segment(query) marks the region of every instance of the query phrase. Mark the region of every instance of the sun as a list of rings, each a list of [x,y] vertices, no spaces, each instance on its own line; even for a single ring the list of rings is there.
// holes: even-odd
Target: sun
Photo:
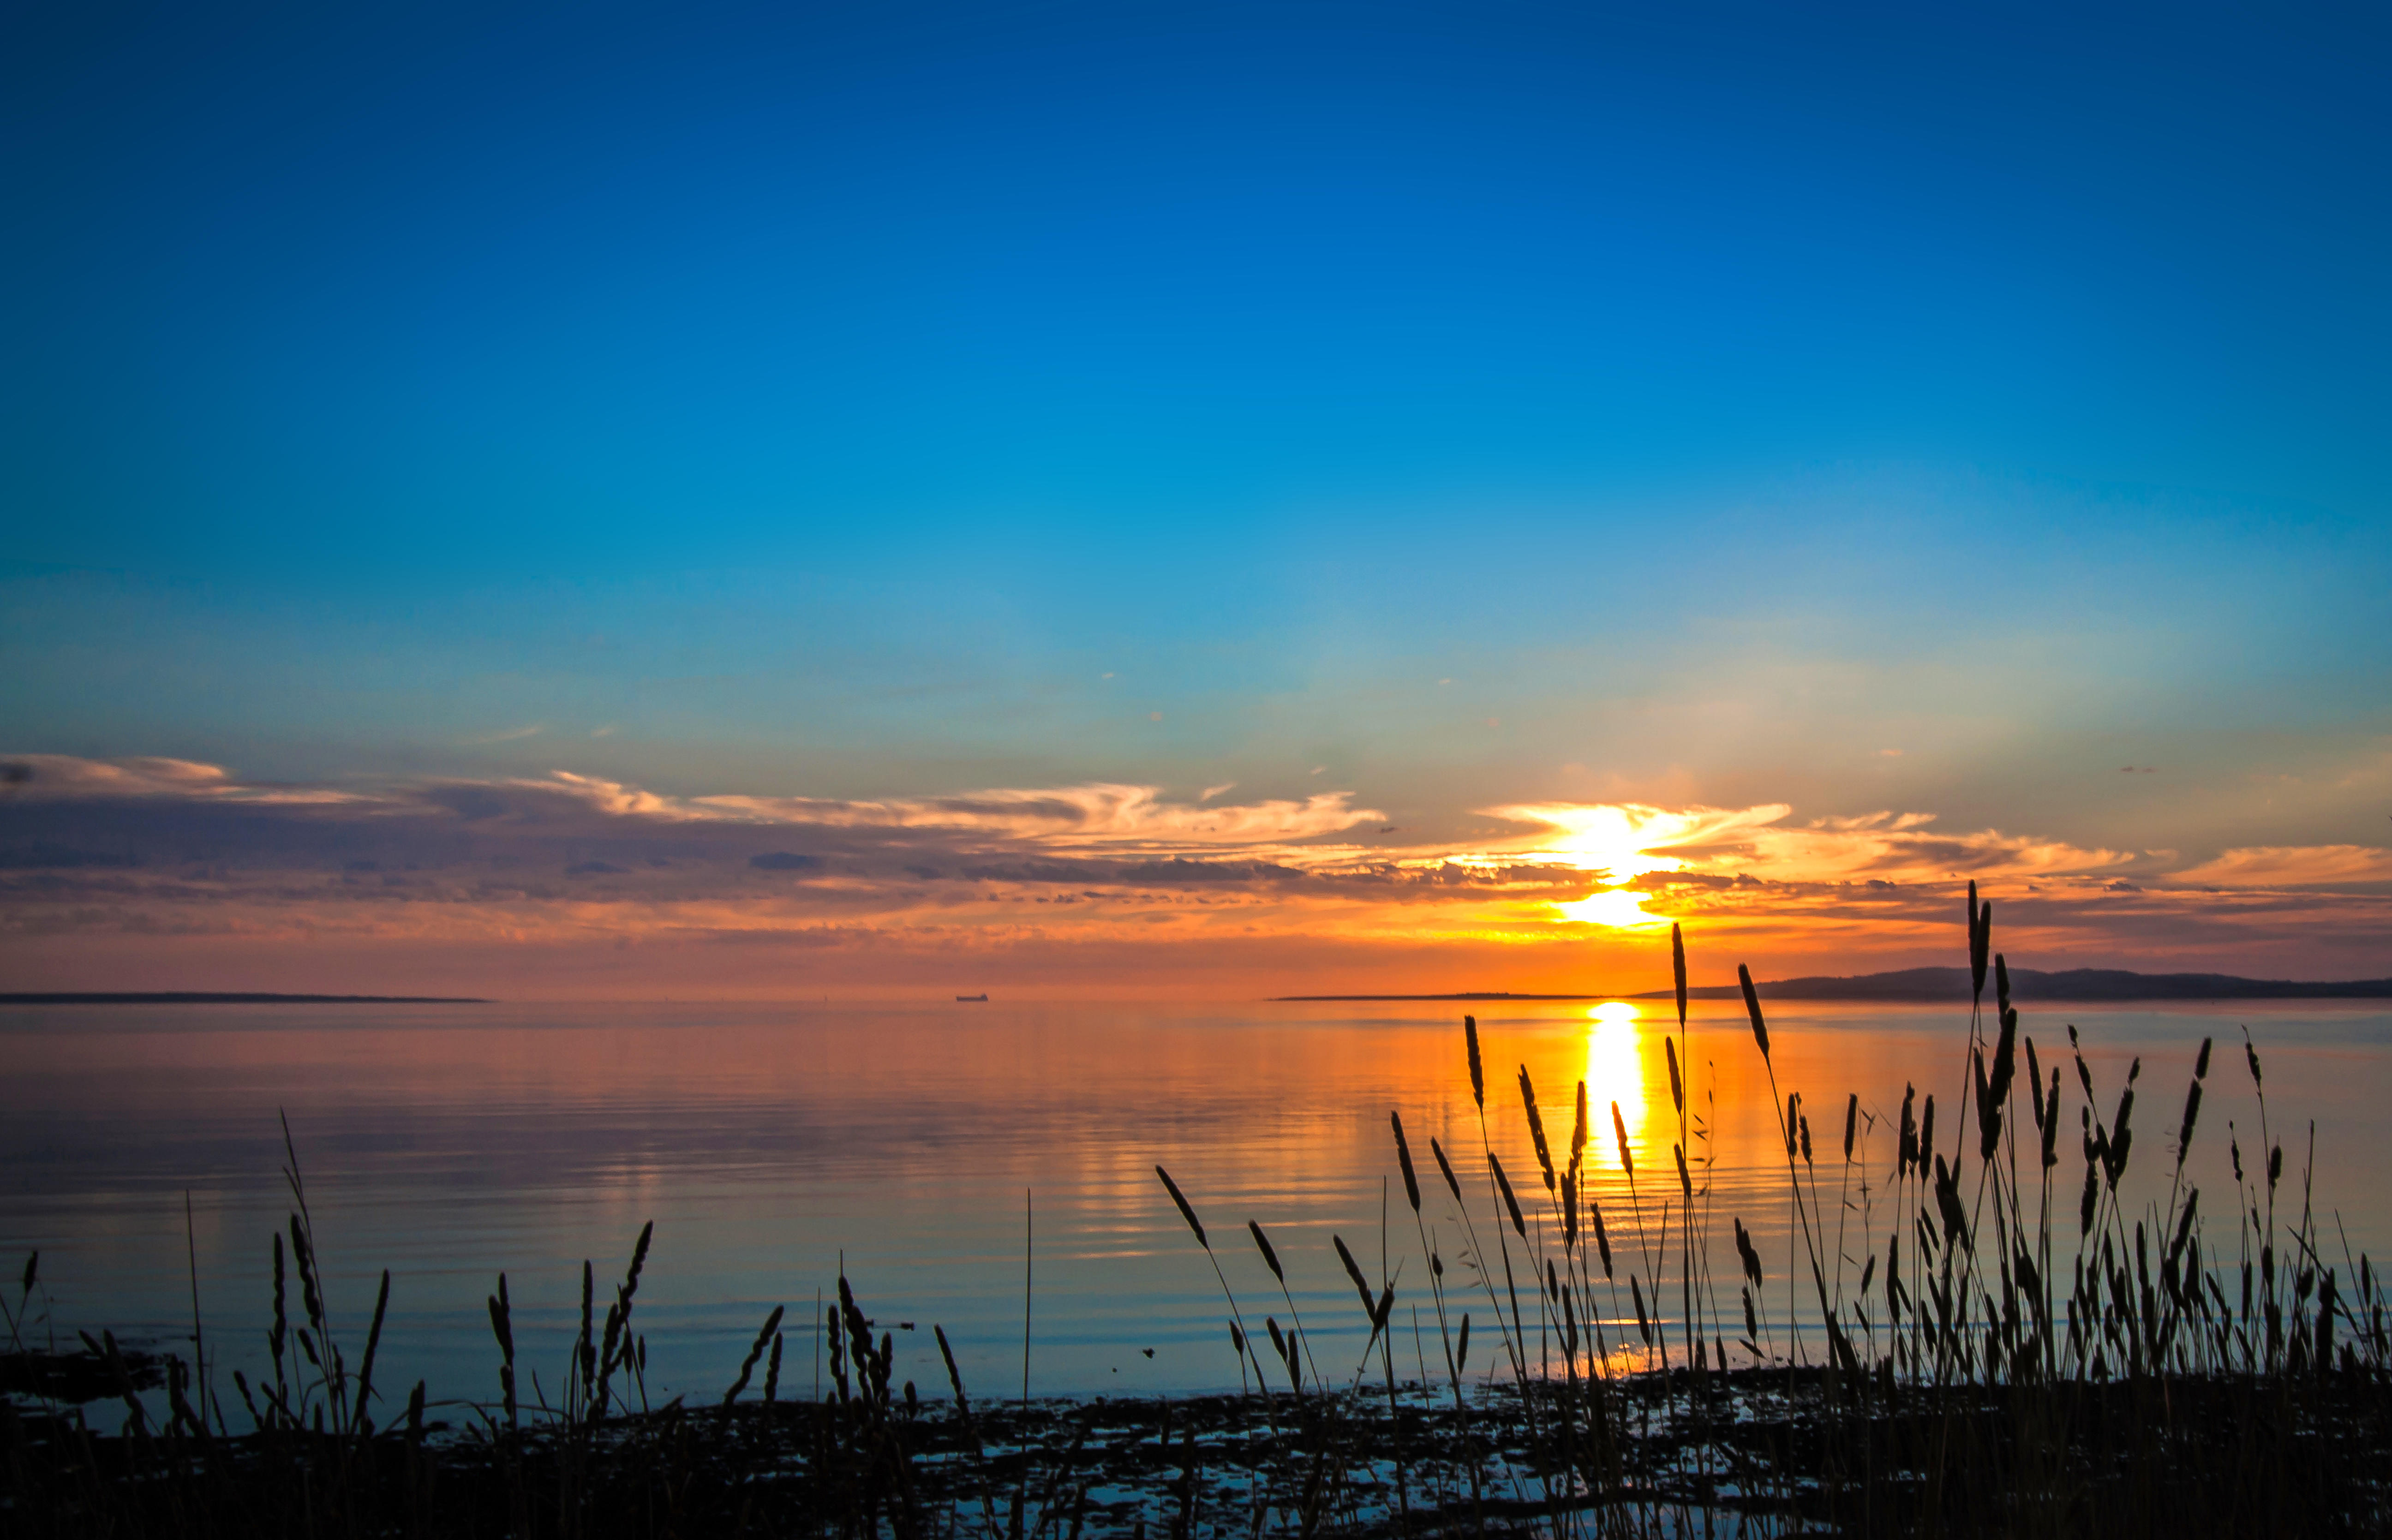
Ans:
[[[1544,822],[1557,832],[1542,843],[1541,854],[1594,874],[1606,884],[1581,899],[1554,905],[1563,921],[1628,929],[1649,927],[1667,923],[1644,908],[1648,896],[1621,886],[1647,874],[1683,869],[1684,861],[1655,850],[1685,833],[1685,817],[1639,806],[1595,805],[1581,807],[1544,806],[1506,810]]]
[[[1557,828],[1560,835],[1544,842],[1543,852],[1584,870],[1603,872],[1615,885],[1652,872],[1677,870],[1685,863],[1674,857],[1654,853],[1650,847],[1665,844],[1679,834],[1683,819],[1653,809],[1618,806],[1597,805],[1579,808],[1551,807],[1521,809]]]
[[[1646,912],[1644,907],[1647,895],[1622,888],[1598,889],[1582,899],[1556,904],[1555,908],[1566,922],[1599,925],[1616,928],[1638,928],[1661,925],[1667,921]]]
[[[1598,1128],[1608,1120],[1604,1115],[1610,1105],[1618,1105],[1632,1137],[1641,1140],[1645,1116],[1643,1051],[1639,1008],[1626,1001],[1608,1001],[1588,1009],[1584,1079]]]

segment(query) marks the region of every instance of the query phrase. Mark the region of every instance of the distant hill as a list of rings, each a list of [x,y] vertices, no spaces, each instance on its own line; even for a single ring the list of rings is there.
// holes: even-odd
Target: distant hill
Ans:
[[[2118,1002],[2392,998],[2392,978],[2326,982],[2256,979],[2218,974],[2145,974],[2115,969],[2077,969],[2054,972],[2011,968],[2012,999],[2021,1002]],[[1756,991],[1763,1000],[1969,1003],[1972,993],[1970,972],[1963,967],[1926,967],[1840,978],[1819,976],[1756,984]],[[1708,1000],[1740,999],[1739,985],[1692,987],[1689,998]],[[1661,989],[1626,998],[1672,999],[1674,990]]]
[[[467,997],[414,997],[396,996],[171,991],[167,992],[24,992],[0,993],[0,1004],[127,1004],[149,1005],[190,1004],[453,1003],[488,1003],[488,1000]]]
[[[1271,997],[1273,1003],[1331,1002],[1546,1002],[1614,999],[1622,997],[1601,994],[1531,994],[1499,991],[1469,991],[1439,994],[1343,994]]]

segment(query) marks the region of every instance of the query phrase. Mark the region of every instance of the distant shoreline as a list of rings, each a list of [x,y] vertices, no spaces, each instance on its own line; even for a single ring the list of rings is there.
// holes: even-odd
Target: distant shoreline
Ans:
[[[444,997],[223,992],[169,991],[162,992],[0,992],[0,1004],[192,1004],[492,1003],[480,997]]]
[[[2216,974],[2141,974],[2126,970],[2079,969],[2056,972],[2012,968],[2009,973],[2012,999],[2022,1002],[2105,1003],[2360,999],[2392,999],[2392,977],[2329,982],[2256,979]],[[1841,977],[1812,977],[1754,984],[1762,1000],[1949,1004],[1967,1005],[1975,994],[1968,968],[1930,967]],[[1272,997],[1272,1003],[1327,1002],[1559,1002],[1614,999],[1635,1001],[1671,1000],[1673,989],[1606,995],[1600,993],[1540,994],[1480,991],[1420,994],[1334,994]],[[1686,991],[1692,1001],[1740,1000],[1741,987],[1733,984],[1695,986]]]
[[[1492,991],[1472,991],[1436,994],[1334,994],[1269,997],[1268,1003],[1381,1002],[1559,1002],[1616,999],[1628,997],[1597,993],[1560,994],[1533,994]]]

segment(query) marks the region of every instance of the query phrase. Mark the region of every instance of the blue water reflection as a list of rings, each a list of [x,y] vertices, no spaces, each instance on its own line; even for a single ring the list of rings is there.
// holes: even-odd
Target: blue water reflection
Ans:
[[[1414,1288],[1423,1271],[1385,1119],[1398,1106],[1421,1151],[1436,1136],[1480,1202],[1485,1179],[1456,1013],[1442,1004],[989,1007],[628,1005],[7,1009],[0,1014],[0,1271],[39,1247],[57,1330],[102,1326],[177,1349],[190,1328],[183,1196],[188,1191],[211,1352],[228,1368],[262,1359],[271,1234],[286,1211],[279,1111],[287,1111],[318,1217],[337,1332],[360,1337],[380,1269],[395,1275],[384,1384],[427,1378],[436,1397],[495,1393],[484,1297],[506,1270],[526,1360],[552,1386],[578,1318],[580,1261],[618,1274],[642,1223],[656,1221],[656,1249],[639,1297],[657,1393],[719,1394],[767,1311],[790,1306],[787,1383],[804,1392],[813,1373],[808,1314],[845,1264],[868,1309],[898,1332],[900,1376],[942,1385],[930,1324],[945,1325],[970,1383],[1019,1385],[1025,1193],[1034,1201],[1034,1388],[1049,1391],[1140,1392],[1236,1383],[1217,1288],[1152,1172],[1166,1163],[1211,1225],[1232,1286],[1254,1300],[1277,1292],[1241,1234],[1250,1217],[1270,1227],[1309,1325],[1360,1346],[1364,1321],[1329,1236]],[[2277,1134],[2317,1121],[2320,1205],[2338,1211],[2355,1254],[2392,1236],[2372,1127],[2392,1082],[2392,1013],[2305,1003],[2296,1008],[2035,1013],[2025,1024],[2051,1067],[2074,1019],[2106,1102],[2139,1055],[2156,1152],[2201,1036],[2259,1039]],[[1520,1110],[1516,1071],[1528,1069],[1556,1145],[1568,1139],[1576,1083],[1589,1088],[1592,1193],[1611,1213],[1627,1201],[1608,1108],[1617,1100],[1648,1206],[1674,1196],[1678,1128],[1659,1042],[1667,1010],[1553,1003],[1485,1017],[1490,1134],[1508,1169],[1542,1197]],[[1840,1133],[1847,1092],[1860,1096],[1859,1151],[1884,1162],[1905,1082],[1956,1110],[1966,1019],[1911,1008],[1809,1006],[1773,1017],[1777,1078]],[[1712,1227],[1743,1218],[1769,1259],[1788,1256],[1786,1180],[1758,1058],[1740,1011],[1700,1007],[1687,1041],[1697,1171],[1707,1156]],[[2251,1121],[2240,1054],[2221,1055],[2188,1176],[2227,1193],[2225,1120]],[[1842,1179],[1852,1266],[1897,1223],[1865,1177]],[[1463,1247],[1441,1183],[1430,1177],[1428,1223],[1450,1263]]]

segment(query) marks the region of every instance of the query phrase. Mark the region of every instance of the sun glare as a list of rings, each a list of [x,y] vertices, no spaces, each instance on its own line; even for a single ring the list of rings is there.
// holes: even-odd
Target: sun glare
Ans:
[[[1622,888],[1600,889],[1581,899],[1554,905],[1565,920],[1624,928],[1656,925],[1665,922],[1644,910],[1646,895]]]
[[[1650,848],[1666,844],[1683,832],[1684,817],[1647,809],[1598,805],[1574,808],[1548,807],[1524,809],[1558,829],[1558,836],[1544,843],[1545,851],[1584,870],[1604,872],[1611,883],[1619,884],[1651,872],[1678,870],[1684,863],[1676,858],[1653,853]]]
[[[1666,923],[1644,909],[1647,896],[1622,886],[1651,873],[1678,871],[1686,864],[1681,858],[1658,852],[1694,828],[1690,816],[1641,806],[1537,806],[1502,809],[1507,814],[1545,823],[1555,833],[1540,843],[1540,853],[1598,876],[1606,885],[1580,899],[1554,905],[1564,921],[1623,928],[1642,928]]]
[[[1644,1074],[1638,1009],[1630,1003],[1612,1001],[1590,1007],[1584,1074],[1593,1120],[1599,1129],[1607,1124],[1609,1105],[1616,1101],[1633,1138],[1641,1134],[1644,1115]]]

